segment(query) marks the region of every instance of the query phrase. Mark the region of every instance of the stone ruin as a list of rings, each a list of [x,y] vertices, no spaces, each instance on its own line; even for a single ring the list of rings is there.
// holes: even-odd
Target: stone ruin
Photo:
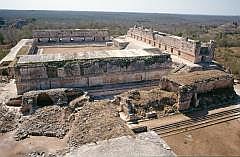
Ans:
[[[214,57],[215,43],[211,39],[211,41],[207,43],[203,43],[199,41],[188,39],[190,38],[185,38],[176,36],[169,34],[156,31],[154,31],[151,29],[146,29],[142,27],[138,27],[134,27],[129,29],[127,33],[128,36],[137,40],[142,41],[148,44],[158,48],[162,51],[165,51],[169,53],[177,56],[181,58],[185,59],[194,63],[203,63],[208,62],[208,63],[212,62],[212,61]]]
[[[210,70],[208,71],[198,71],[179,75],[173,74],[168,75],[163,77],[159,84],[159,88],[155,88],[151,90],[135,90],[123,93],[115,97],[114,104],[118,106],[120,112],[124,113],[123,119],[130,122],[134,122],[140,120],[159,118],[163,116],[180,112],[192,111],[190,109],[217,107],[221,106],[231,101],[236,100],[237,96],[234,90],[233,85],[233,77],[229,74],[222,71],[216,70]]]
[[[169,92],[162,90],[159,88],[154,88],[154,89],[147,91],[149,90],[134,90],[126,92],[115,97],[114,101],[113,101],[115,105],[117,105],[119,109],[119,112],[121,112],[125,114],[124,120],[129,121],[134,121],[144,119],[150,119],[159,118],[167,114],[178,111],[177,110],[176,106],[177,100],[177,94],[173,92]],[[172,109],[171,111],[168,109]]]
[[[214,54],[214,42],[205,43],[154,31],[140,27],[129,28],[129,30],[126,37],[120,37],[113,39],[113,46],[120,48],[118,50],[112,50],[94,51],[73,53],[39,54],[30,53],[27,55],[22,55],[14,58],[14,76],[16,80],[17,92],[19,95],[23,95],[23,110],[31,110],[29,103],[33,106],[37,101],[36,95],[39,95],[38,90],[49,90],[50,94],[41,94],[41,97],[47,97],[54,94],[55,89],[62,88],[76,88],[88,91],[101,89],[104,91],[105,87],[111,88],[115,85],[117,87],[133,85],[137,83],[152,82],[159,83],[162,90],[177,93],[177,97],[165,106],[158,106],[161,111],[167,112],[186,110],[193,106],[198,106],[199,102],[199,97],[206,97],[204,93],[212,92],[216,89],[232,88],[233,77],[223,72],[211,71],[193,72],[184,74],[168,75],[174,72],[174,67],[176,63],[172,61],[171,55],[176,55],[183,59],[196,63],[212,62]],[[69,42],[81,45],[83,41],[96,43],[99,42],[107,42],[111,40],[107,29],[66,29],[64,30],[38,30],[33,32],[33,36],[32,47],[39,45],[52,46],[56,45],[61,46],[65,44],[72,46]],[[137,110],[129,112],[142,117],[146,116],[148,112],[152,112],[155,103],[149,102],[141,102],[146,106],[152,110],[139,107]],[[154,47],[149,48],[148,46],[136,49],[130,48],[126,48],[130,42],[127,38],[131,38],[142,41]],[[52,96],[51,101],[48,97],[49,104],[65,104],[71,102],[65,97],[66,93],[60,92],[62,96],[61,100]],[[120,107],[127,112],[135,99],[127,100],[123,100],[127,105]],[[161,96],[151,100],[162,104],[166,99]],[[196,79],[189,82],[184,82],[189,77]],[[185,64],[179,64],[179,68],[185,68]],[[20,104],[18,100],[14,100],[16,104]],[[28,100],[32,102],[25,102],[24,97]],[[182,78],[173,80],[172,78]],[[203,84],[207,82],[206,87]],[[37,91],[33,92],[27,93],[30,91]],[[150,94],[147,99],[152,96]]]
[[[86,96],[88,94],[84,92],[80,89],[68,88],[61,88],[57,89],[43,90],[34,91],[30,91],[25,93],[21,96],[19,96],[15,98],[11,98],[5,105],[10,106],[21,107],[21,112],[25,114],[29,114],[33,113],[37,109],[46,106],[51,106],[55,105],[60,106],[69,106],[73,108],[75,108],[77,103],[81,103],[81,100],[85,100],[88,101],[90,97]]]
[[[32,90],[42,90],[56,88],[84,88],[114,84],[128,83],[135,82],[159,79],[168,73],[172,68],[172,62],[169,54],[160,53],[156,54],[150,51],[139,51],[135,50],[129,51],[121,51],[120,56],[118,50],[114,50],[99,56],[99,54],[93,55],[95,53],[87,53],[88,57],[84,55],[49,55],[30,55],[22,56],[18,61],[15,68],[16,82],[18,94],[22,94]],[[143,57],[142,53],[145,54]]]
[[[207,71],[199,71],[178,75],[170,75],[163,77],[161,81],[160,80],[160,85],[161,89],[167,91],[176,92],[178,96],[177,103],[178,101],[178,110],[186,110],[192,107],[196,107],[211,104],[215,105],[224,104],[224,101],[234,100],[236,96],[233,85],[234,81],[233,76],[229,74],[222,71],[216,70],[209,70]]]
[[[75,42],[101,42],[108,41],[110,40],[110,36],[108,30],[106,29],[62,29],[60,30],[37,30],[33,31],[33,37],[35,41],[37,44],[46,43],[52,43],[56,42],[60,43]]]

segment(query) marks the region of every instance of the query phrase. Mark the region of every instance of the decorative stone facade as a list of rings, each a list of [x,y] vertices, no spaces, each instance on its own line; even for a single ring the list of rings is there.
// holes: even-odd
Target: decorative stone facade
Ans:
[[[15,69],[16,77],[16,82],[17,90],[18,94],[33,90],[40,90],[58,88],[77,88],[88,87],[101,86],[109,84],[114,84],[135,82],[151,80],[156,80],[167,74],[172,70],[172,63],[169,54],[149,54],[145,56],[141,56],[115,57],[111,56],[100,58],[88,58],[86,57],[82,58],[76,56],[71,59],[69,56],[63,57],[56,57],[56,55],[42,55],[24,56],[20,58],[17,64]],[[123,53],[120,55],[124,55],[124,51]]]
[[[208,62],[212,62],[212,61],[214,57],[214,49],[215,45],[214,41],[211,41],[207,43],[203,43],[199,41],[193,40],[189,40],[191,39],[176,36],[160,32],[154,31],[150,29],[145,29],[142,27],[138,27],[134,27],[129,29],[128,33],[127,34],[128,36],[133,38],[144,42],[158,48],[163,51],[165,51],[171,54],[179,56],[179,57],[190,61],[194,63]]]
[[[36,39],[37,43],[56,42],[64,42],[62,43],[69,42],[76,42],[93,41],[95,42],[108,41],[110,40],[110,36],[108,30],[106,29],[64,29],[60,30],[35,30],[33,33],[33,38]]]

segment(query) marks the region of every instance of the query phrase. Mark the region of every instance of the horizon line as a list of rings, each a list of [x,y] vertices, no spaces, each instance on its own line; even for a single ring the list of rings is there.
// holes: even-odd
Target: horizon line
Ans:
[[[182,13],[166,12],[150,12],[134,11],[110,11],[94,10],[69,10],[65,9],[61,10],[62,9],[57,10],[41,9],[14,9],[4,8],[0,8],[0,10],[11,11],[51,11],[62,12],[60,11],[65,12],[97,12],[114,13],[127,13],[144,14],[161,14],[178,15],[185,15],[202,16],[218,16],[235,17],[240,17],[240,15],[231,14],[227,15],[229,14],[209,14],[193,13]]]

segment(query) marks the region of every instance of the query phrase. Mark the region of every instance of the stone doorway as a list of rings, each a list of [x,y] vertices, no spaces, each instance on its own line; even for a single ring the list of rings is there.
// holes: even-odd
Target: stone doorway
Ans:
[[[42,93],[38,95],[37,98],[37,106],[41,107],[44,106],[49,106],[54,104],[53,101],[48,94],[44,93]]]

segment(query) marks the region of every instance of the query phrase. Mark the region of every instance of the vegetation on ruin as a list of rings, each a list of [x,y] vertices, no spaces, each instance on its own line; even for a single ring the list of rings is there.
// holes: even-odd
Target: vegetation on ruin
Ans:
[[[24,46],[19,50],[17,55],[20,56],[20,55],[24,55],[28,54],[29,46]]]
[[[9,52],[9,50],[7,49],[1,49],[0,47],[0,59],[4,58]]]

